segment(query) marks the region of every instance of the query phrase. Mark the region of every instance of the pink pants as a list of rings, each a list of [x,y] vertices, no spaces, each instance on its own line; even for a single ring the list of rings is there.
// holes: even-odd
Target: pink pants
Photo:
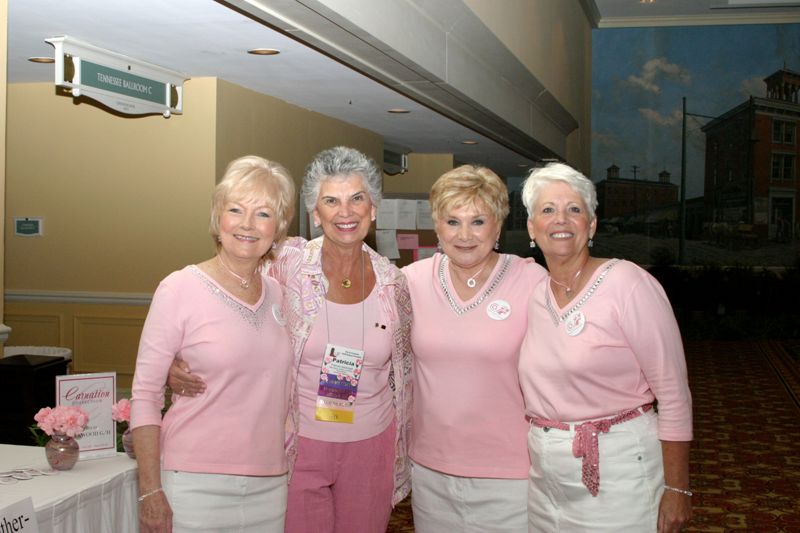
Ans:
[[[297,462],[289,486],[285,526],[285,533],[385,533],[392,507],[391,503],[394,485],[395,427],[393,422],[386,430],[376,436],[360,441],[339,443],[299,438]]]

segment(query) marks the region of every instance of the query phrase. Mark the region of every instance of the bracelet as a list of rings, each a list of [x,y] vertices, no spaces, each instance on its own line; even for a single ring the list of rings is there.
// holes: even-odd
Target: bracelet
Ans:
[[[686,490],[674,487],[668,485],[664,485],[665,489],[685,495],[691,497],[693,496],[693,494],[690,490]]]
[[[159,492],[163,492],[163,487],[158,487],[160,488],[155,489],[140,496],[137,499],[138,502],[141,502],[148,497],[153,495]]]

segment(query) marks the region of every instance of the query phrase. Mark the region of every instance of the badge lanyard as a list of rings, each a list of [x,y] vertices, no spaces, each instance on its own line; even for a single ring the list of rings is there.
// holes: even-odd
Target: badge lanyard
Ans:
[[[321,366],[317,400],[316,401],[315,419],[321,421],[352,424],[354,420],[355,404],[359,381],[363,370],[364,350],[364,310],[365,300],[364,288],[365,284],[364,273],[364,256],[362,250],[361,261],[361,273],[362,277],[361,300],[362,327],[361,344],[361,350],[331,343],[330,338],[330,316],[327,303],[327,291],[325,297],[327,342]]]

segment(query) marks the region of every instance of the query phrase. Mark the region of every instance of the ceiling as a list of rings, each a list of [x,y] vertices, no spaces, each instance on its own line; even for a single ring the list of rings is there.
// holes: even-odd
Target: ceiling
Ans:
[[[507,176],[521,175],[532,160],[407,97],[280,32],[239,12],[224,2],[206,0],[8,0],[8,83],[53,81],[53,65],[31,63],[29,57],[53,55],[53,48],[43,39],[65,35],[150,63],[183,73],[188,77],[217,77],[311,110],[354,124],[382,135],[387,145],[401,151],[424,153],[453,153],[457,161],[482,163]],[[610,27],[800,21],[800,2],[743,0],[580,0],[597,28]],[[256,47],[275,48],[282,52],[276,56],[252,56],[245,51]],[[389,114],[391,108],[409,109],[409,114]],[[474,145],[461,144],[465,140],[479,141]]]

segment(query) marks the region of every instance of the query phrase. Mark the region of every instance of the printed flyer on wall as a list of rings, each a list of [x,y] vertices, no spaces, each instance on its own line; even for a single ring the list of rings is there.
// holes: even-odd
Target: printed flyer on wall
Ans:
[[[76,439],[80,446],[80,459],[91,459],[116,455],[116,432],[115,423],[112,418],[112,406],[116,398],[116,372],[106,373],[77,374],[56,376],[56,401],[58,405],[82,407],[88,414],[89,418],[87,427]]]

